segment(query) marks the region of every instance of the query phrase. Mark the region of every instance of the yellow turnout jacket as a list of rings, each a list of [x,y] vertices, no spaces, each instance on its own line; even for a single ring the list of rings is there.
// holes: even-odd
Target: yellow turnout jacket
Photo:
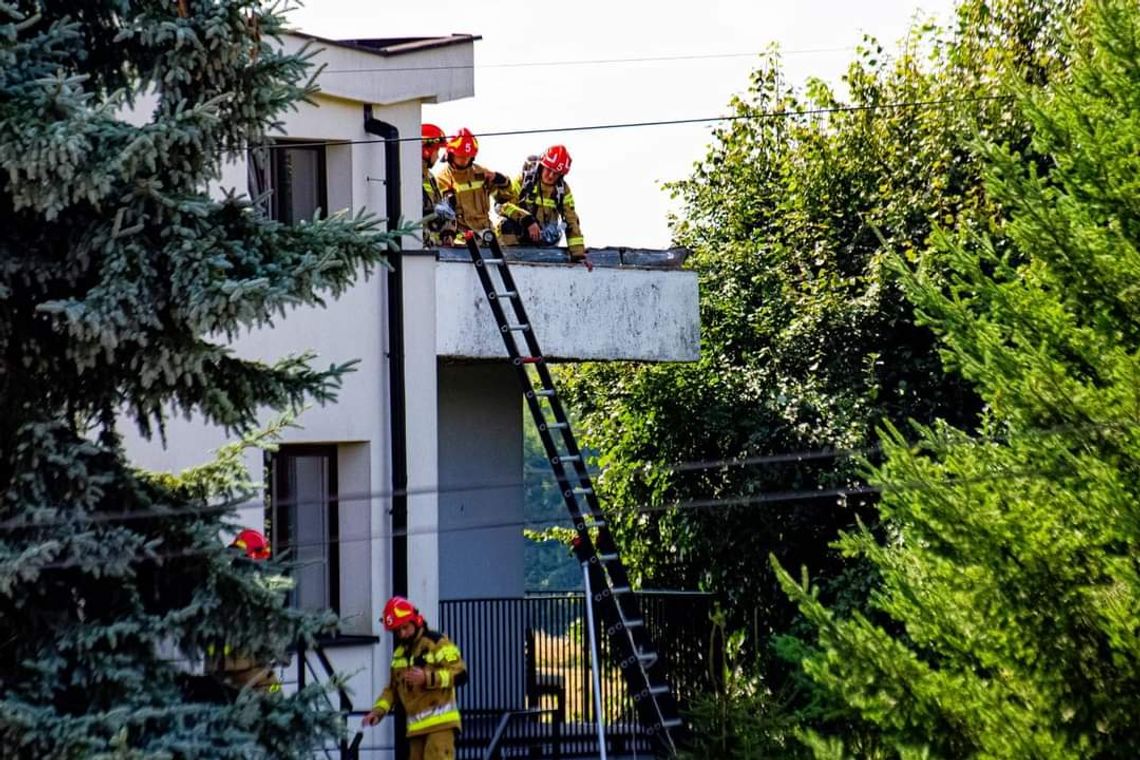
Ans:
[[[492,227],[489,214],[493,206],[493,199],[509,199],[511,183],[508,177],[473,163],[465,169],[457,169],[448,162],[436,176],[436,181],[440,192],[453,204],[456,211],[459,229],[478,231]]]
[[[579,259],[585,256],[584,239],[573,196],[568,184],[563,179],[560,184],[550,185],[537,178],[528,183],[524,175],[518,175],[512,182],[509,201],[500,206],[500,214],[513,219],[521,219],[524,226],[532,217],[541,228],[549,223],[558,223],[560,216],[566,225],[566,236],[568,251],[572,259]]]
[[[389,713],[397,701],[402,705],[407,717],[407,736],[411,737],[443,730],[460,730],[461,724],[455,689],[466,680],[466,668],[458,648],[444,634],[421,627],[413,641],[400,643],[393,652],[389,682],[372,708],[381,715]],[[426,682],[418,686],[411,686],[404,683],[403,672],[415,666],[425,670]]]

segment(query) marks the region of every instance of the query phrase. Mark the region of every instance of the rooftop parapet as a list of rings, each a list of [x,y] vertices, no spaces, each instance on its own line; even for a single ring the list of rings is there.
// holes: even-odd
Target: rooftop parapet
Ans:
[[[680,268],[688,253],[683,249],[660,250],[616,248],[589,249],[587,256],[593,271],[581,264],[570,264],[565,249],[508,248],[504,250],[534,330],[547,358],[565,361],[626,360],[645,361],[695,361],[699,355],[699,314],[697,273]],[[436,277],[437,355],[451,359],[505,359],[506,353],[466,249],[441,249]]]

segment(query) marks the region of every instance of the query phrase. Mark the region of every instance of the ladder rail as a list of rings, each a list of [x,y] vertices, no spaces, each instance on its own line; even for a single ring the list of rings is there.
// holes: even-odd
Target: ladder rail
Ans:
[[[581,487],[589,490],[585,494],[590,513],[598,515],[603,515],[591,477],[559,397],[555,394],[546,398],[562,436],[562,441]],[[489,242],[493,256],[504,263],[496,268],[503,282],[503,291],[497,291],[492,287],[488,287],[490,276],[486,266],[476,265],[486,293],[511,292],[516,296],[509,299],[513,310],[516,323],[529,325],[530,321],[520,297],[519,291],[497,238],[491,236]],[[613,586],[626,587],[631,586],[627,571],[619,561],[607,565],[607,571],[613,579]],[[607,525],[599,531],[598,542],[603,552],[612,555],[619,555],[618,550]],[[536,357],[543,356],[534,330],[526,330],[523,337],[530,356]],[[554,388],[553,379],[545,360],[534,365],[540,381],[545,388]],[[501,298],[487,299],[493,303],[492,310],[500,327],[507,323],[506,316],[502,314]],[[544,417],[535,411],[532,405],[531,412],[540,428],[544,425]],[[568,486],[563,478],[558,478],[559,486],[564,492]],[[512,348],[509,336],[504,335],[504,342],[508,344],[508,351]],[[533,385],[527,377],[527,388],[533,391]],[[548,457],[557,456],[548,451]],[[517,342],[512,346],[517,352]]]
[[[544,416],[532,383],[524,365],[520,360],[522,356],[511,334],[503,333],[504,343],[524,389],[524,395],[533,417],[537,420],[542,420]],[[559,453],[550,435],[540,435],[548,458],[560,487],[563,492],[572,487]],[[468,238],[468,246],[476,266],[476,271],[485,292],[494,292],[494,286],[489,273],[482,261],[481,253],[472,238]],[[574,518],[580,537],[592,548],[593,542],[583,519],[589,515],[583,514],[577,501],[566,503]],[[507,323],[507,317],[499,299],[490,299],[489,305],[499,325]],[[518,292],[512,282],[506,284],[506,290]],[[533,339],[532,331],[526,331],[528,343]],[[521,315],[515,314],[521,321],[525,321],[525,312]],[[500,270],[508,271],[505,266]],[[540,355],[532,352],[531,356]],[[509,300],[517,302],[518,298]]]
[[[590,515],[603,515],[593,483],[561,402],[557,395],[552,393],[544,394],[555,420],[553,424],[548,422],[537,401],[538,395],[528,374],[523,383],[525,396],[540,433],[556,429],[561,431],[563,445],[567,452],[567,457],[562,457],[548,445],[547,453],[564,497],[569,501],[567,489],[575,495],[585,496]],[[509,267],[504,264],[496,267],[503,282],[504,291],[496,291],[493,287],[487,267],[477,264],[480,279],[487,293],[511,292],[515,297],[509,299],[517,324],[529,324],[529,318],[518,294],[518,289]],[[619,554],[607,525],[602,525],[598,533],[603,553],[615,557]],[[630,583],[624,567],[618,562],[606,567],[613,580],[613,586],[628,587]],[[544,360],[534,363],[543,390],[554,388],[553,379]],[[526,330],[524,339],[530,357],[542,357],[541,351],[533,330]],[[499,299],[488,299],[499,326],[508,324]],[[577,490],[570,481],[563,466],[563,461],[570,461],[579,484]],[[504,341],[513,359],[519,356],[517,342],[504,334]],[[497,260],[505,260],[497,241],[491,238],[492,251]],[[575,516],[583,511],[577,504],[569,505]],[[524,372],[526,367],[516,364]]]
[[[664,674],[664,665],[651,641],[640,608],[593,485],[592,480],[547,366],[509,266],[496,238],[490,233],[485,233],[493,258],[486,259],[473,233],[466,234],[467,249],[519,381],[567,509],[574,520],[577,538],[572,547],[579,562],[585,563],[595,584],[591,601],[596,603],[620,659],[618,663],[649,734],[671,755],[677,754],[672,729],[680,726],[676,703]],[[552,431],[561,431],[561,443],[567,454],[560,454]],[[491,267],[497,270],[502,287],[497,287],[490,274]],[[555,423],[549,421],[540,399],[545,398]],[[538,389],[526,365],[532,365],[538,380]],[[503,300],[511,302],[511,316],[503,307]],[[527,353],[520,351],[519,336]]]

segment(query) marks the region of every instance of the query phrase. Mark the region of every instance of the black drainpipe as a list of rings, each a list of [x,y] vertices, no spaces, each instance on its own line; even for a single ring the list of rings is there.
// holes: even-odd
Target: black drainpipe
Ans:
[[[391,463],[392,469],[391,549],[392,591],[394,595],[408,596],[407,548],[408,504],[407,498],[408,470],[406,431],[406,399],[402,269],[402,252],[398,244],[387,256],[392,266],[387,275],[388,303],[390,412]],[[384,139],[387,230],[396,230],[402,215],[399,148],[399,131],[394,125],[373,118],[371,103],[364,106],[364,128],[366,132]],[[397,712],[394,729],[396,758],[407,758],[406,719],[402,712]]]
[[[406,435],[406,398],[402,272],[402,252],[398,249],[387,254],[392,267],[387,276],[388,301],[390,412],[390,424],[392,452],[392,502],[391,517],[392,539],[392,591],[394,595],[406,596],[408,592],[407,548],[408,507],[407,502],[408,469]],[[402,212],[400,187],[399,131],[394,125],[373,118],[371,104],[364,105],[364,128],[366,132],[384,139],[387,228],[392,231],[397,228]]]

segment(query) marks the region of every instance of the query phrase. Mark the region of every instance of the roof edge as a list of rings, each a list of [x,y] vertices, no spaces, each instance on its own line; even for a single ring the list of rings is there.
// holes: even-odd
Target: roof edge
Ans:
[[[482,35],[464,34],[454,34],[444,37],[370,38],[343,40],[335,40],[291,28],[286,33],[326,45],[355,50],[386,58],[461,44],[472,43],[482,39]]]

